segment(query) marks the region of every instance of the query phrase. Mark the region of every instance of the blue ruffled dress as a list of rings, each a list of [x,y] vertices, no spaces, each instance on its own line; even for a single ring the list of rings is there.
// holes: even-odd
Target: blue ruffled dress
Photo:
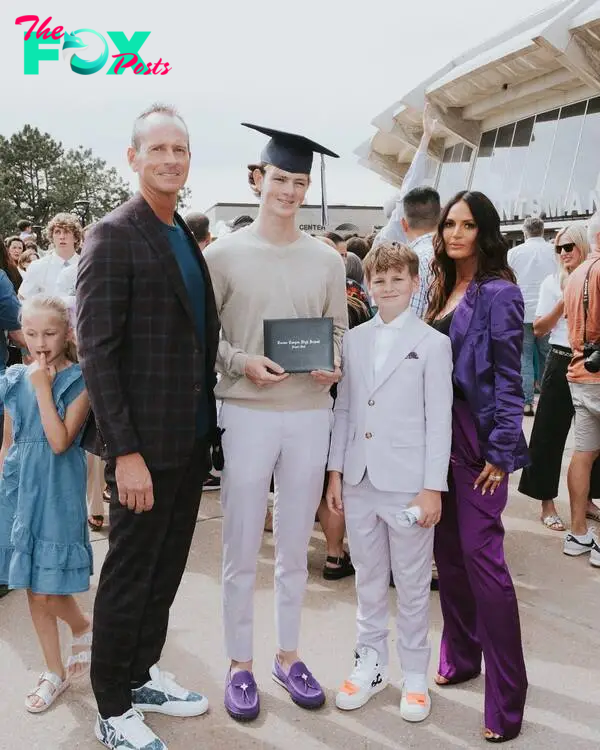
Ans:
[[[6,456],[0,483],[0,583],[8,584],[11,589],[24,588],[40,594],[65,595],[88,591],[93,559],[87,524],[86,495],[86,458],[78,437],[64,454],[55,455],[46,439],[34,390],[27,375],[27,366],[15,364],[0,377],[0,397],[13,421],[13,443]],[[51,388],[58,413],[63,419],[67,408],[85,388],[80,366],[75,364],[57,373]]]

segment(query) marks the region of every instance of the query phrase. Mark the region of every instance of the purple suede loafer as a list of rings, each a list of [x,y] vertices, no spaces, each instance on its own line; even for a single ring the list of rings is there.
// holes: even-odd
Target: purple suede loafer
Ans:
[[[320,685],[303,662],[299,661],[293,663],[287,675],[275,658],[273,667],[272,676],[273,680],[286,689],[294,703],[304,708],[311,709],[315,709],[321,707],[325,701],[325,695]]]
[[[233,674],[229,671],[227,677],[224,698],[224,705],[226,710],[231,717],[238,721],[251,721],[258,717],[260,710],[260,703],[258,689],[252,673],[249,671],[240,671]]]

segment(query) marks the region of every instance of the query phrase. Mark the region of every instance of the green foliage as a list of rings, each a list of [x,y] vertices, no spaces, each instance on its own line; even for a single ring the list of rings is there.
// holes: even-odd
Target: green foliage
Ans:
[[[82,200],[89,201],[89,208],[85,218],[87,223],[98,219],[132,196],[129,187],[114,168],[107,167],[106,162],[92,154],[92,150],[81,147],[65,150],[61,142],[56,141],[47,133],[43,133],[36,127],[25,125],[22,130],[7,138],[0,136],[0,235],[4,236],[15,232],[18,219],[30,219],[32,224],[44,227],[55,214],[62,211],[73,212],[75,201]]]
[[[191,208],[192,192],[190,188],[186,186],[181,189],[179,193],[176,207],[178,212],[182,214],[189,210]]]

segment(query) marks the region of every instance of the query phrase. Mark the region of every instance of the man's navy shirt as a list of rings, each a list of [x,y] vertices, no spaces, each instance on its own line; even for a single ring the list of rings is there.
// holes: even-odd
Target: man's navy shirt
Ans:
[[[204,351],[206,346],[205,334],[206,326],[206,312],[205,308],[206,296],[204,277],[197,255],[198,249],[192,244],[183,228],[179,225],[173,226],[165,225],[170,246],[179,266],[192,308],[198,341]],[[197,437],[204,437],[208,431],[208,401],[206,392],[205,397],[199,406],[197,416]],[[205,387],[209,387],[208,380]]]

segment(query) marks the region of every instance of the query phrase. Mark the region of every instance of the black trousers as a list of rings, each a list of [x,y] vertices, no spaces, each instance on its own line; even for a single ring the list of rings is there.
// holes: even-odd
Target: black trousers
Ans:
[[[131,686],[146,680],[149,668],[158,662],[166,639],[170,609],[178,589],[186,564],[198,514],[203,482],[210,468],[208,442],[198,440],[187,462],[178,468],[151,472],[154,492],[154,505],[152,511],[136,514],[120,504],[116,488],[114,461],[107,465],[106,478],[111,492],[109,548],[101,573],[94,608],[91,680],[99,711],[103,718],[121,715],[131,708]]]
[[[570,390],[566,376],[570,358],[570,350],[560,347],[553,347],[549,352],[541,385],[541,390],[529,446],[531,464],[523,469],[518,489],[522,493],[540,501],[555,499],[558,495],[561,468],[565,445],[574,415],[574,410]],[[597,460],[593,466],[590,489],[592,497],[600,498],[600,464]]]

